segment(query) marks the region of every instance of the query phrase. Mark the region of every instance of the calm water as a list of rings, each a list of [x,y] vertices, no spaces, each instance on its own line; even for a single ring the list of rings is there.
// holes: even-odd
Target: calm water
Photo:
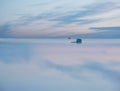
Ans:
[[[55,39],[0,39],[0,91],[120,91],[120,39],[89,39],[83,40],[83,44],[79,44],[71,43],[75,40]]]

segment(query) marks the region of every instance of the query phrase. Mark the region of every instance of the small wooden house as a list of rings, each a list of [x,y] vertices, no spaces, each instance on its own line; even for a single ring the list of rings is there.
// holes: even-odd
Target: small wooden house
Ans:
[[[82,43],[82,39],[76,39],[76,43]]]

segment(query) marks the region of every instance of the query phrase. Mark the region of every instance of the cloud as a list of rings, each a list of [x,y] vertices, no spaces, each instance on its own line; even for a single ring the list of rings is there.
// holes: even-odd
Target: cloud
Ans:
[[[94,27],[89,29],[92,29],[102,31],[106,30],[109,31],[120,31],[120,26],[116,26],[114,27]]]
[[[96,30],[91,28],[92,27],[98,27],[102,24],[107,26],[107,25],[111,26],[109,22],[111,21],[114,25],[118,24],[120,23],[112,20],[118,20],[119,18],[119,4],[118,4],[114,2],[106,2],[100,1],[102,2],[96,2],[91,0],[90,2],[84,1],[83,4],[76,3],[78,4],[76,5],[72,5],[73,0],[69,1],[63,1],[65,0],[57,2],[50,1],[40,2],[45,4],[41,5],[43,6],[35,5],[38,7],[30,7],[31,12],[36,11],[38,12],[33,13],[28,12],[30,13],[19,14],[19,18],[16,19],[16,20],[9,22],[11,23],[7,25],[6,23],[1,25],[0,29],[1,33],[0,37],[27,37],[31,38],[36,37],[36,38],[40,37],[61,37],[68,36],[72,34],[74,34],[76,37],[76,34],[83,34],[96,32]],[[7,31],[7,32],[4,31],[8,30]],[[112,37],[111,34],[110,37]],[[52,3],[47,3],[50,2]],[[40,12],[39,10],[40,7]],[[94,35],[93,37],[95,38]],[[95,36],[97,36],[96,34]],[[42,23],[43,22],[45,23]]]
[[[119,26],[115,26],[113,27],[92,27],[89,29],[93,30],[97,31],[96,32],[84,34],[80,34],[72,35],[70,36],[75,37],[88,38],[120,38],[120,27]]]
[[[98,15],[102,13],[106,12],[115,8],[117,8],[116,4],[109,2],[105,2],[107,3],[94,3],[83,7],[83,9],[81,10],[71,12],[68,14],[55,18],[51,19],[54,21],[57,21],[63,24],[68,24],[77,22],[81,24],[85,24],[92,23],[97,21],[101,21],[100,20],[99,18],[95,19],[94,18],[90,19],[84,19],[84,17],[93,16],[97,14]],[[81,19],[78,19],[79,18]]]
[[[120,38],[119,35],[120,37],[120,26],[115,26],[117,27],[100,27],[96,28],[98,27],[92,28],[91,29],[98,31],[102,31],[100,32],[95,34],[101,36],[101,37],[112,38]]]
[[[8,37],[9,35],[9,33],[11,29],[12,25],[10,23],[6,23],[6,24],[0,26],[0,37]]]
[[[22,19],[23,24],[26,23],[24,24],[28,23],[28,24],[33,22],[36,21],[43,20],[47,20],[52,22],[53,21],[57,21],[59,25],[60,24],[67,24],[79,22],[77,23],[82,24],[86,24],[96,22],[101,20],[99,18],[95,19],[91,17],[91,19],[84,19],[84,17],[93,16],[97,14],[98,15],[105,12],[109,12],[107,11],[117,8],[115,9],[119,8],[116,4],[116,3],[109,2],[105,2],[103,3],[95,3],[87,5],[82,7],[78,7],[78,10],[73,10],[65,12],[64,13],[64,9],[63,11],[59,11],[58,7],[57,9],[58,6],[56,6],[52,8],[53,10],[46,12],[36,15],[32,16],[34,15],[29,16],[28,14],[28,16],[24,16],[20,18],[20,20]],[[62,7],[61,8],[62,10]]]

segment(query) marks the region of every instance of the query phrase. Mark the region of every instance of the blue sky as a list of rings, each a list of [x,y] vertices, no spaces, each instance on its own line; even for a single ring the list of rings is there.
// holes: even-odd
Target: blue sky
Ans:
[[[13,37],[17,38],[17,37],[21,38],[28,37],[30,38],[35,37],[45,38],[52,37],[57,37],[74,36],[78,35],[82,37],[83,35],[83,37],[87,35],[89,38],[89,33],[92,37],[97,38],[95,37],[99,35],[102,38],[119,38],[120,34],[120,1],[118,0],[83,0],[85,1],[77,0],[27,0],[0,0],[0,37],[2,38],[9,37]]]

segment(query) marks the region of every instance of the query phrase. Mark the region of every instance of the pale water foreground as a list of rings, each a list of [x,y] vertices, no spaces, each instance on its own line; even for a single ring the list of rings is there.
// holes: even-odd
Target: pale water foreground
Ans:
[[[82,44],[80,44],[70,43],[74,41],[75,40],[61,39],[0,39],[0,91],[120,91],[120,39],[85,39]]]

